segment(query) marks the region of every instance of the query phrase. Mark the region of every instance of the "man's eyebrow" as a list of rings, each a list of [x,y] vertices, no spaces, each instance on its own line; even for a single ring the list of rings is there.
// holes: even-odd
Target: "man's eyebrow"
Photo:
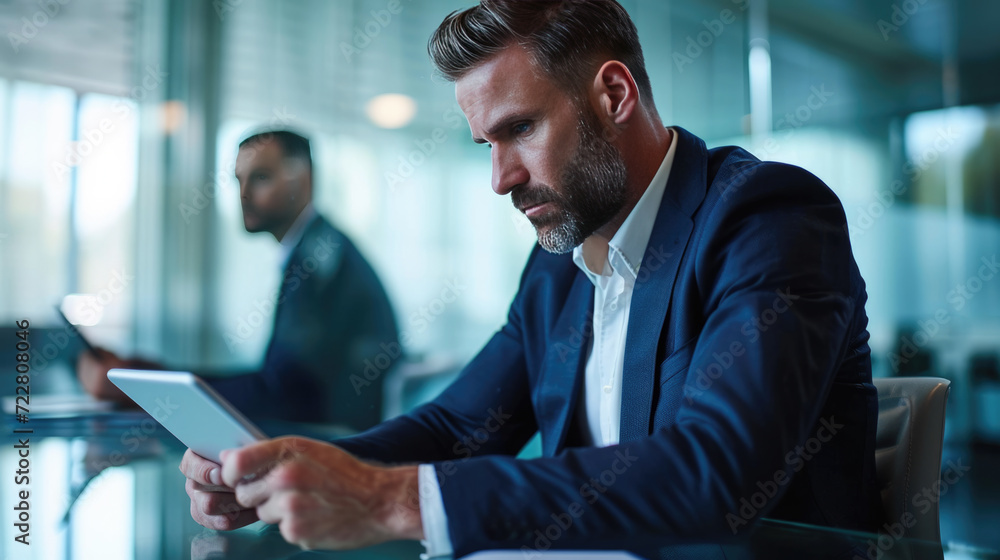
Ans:
[[[534,120],[534,116],[532,114],[522,113],[513,113],[504,117],[495,123],[490,129],[486,131],[486,136],[493,136],[508,128],[519,121]],[[473,141],[478,144],[483,144],[488,142],[485,139],[473,136]]]
[[[268,169],[265,167],[256,166],[258,167],[251,168],[247,173],[247,175],[252,175],[263,172],[263,173],[267,173]],[[234,175],[239,178],[239,173],[234,168]]]

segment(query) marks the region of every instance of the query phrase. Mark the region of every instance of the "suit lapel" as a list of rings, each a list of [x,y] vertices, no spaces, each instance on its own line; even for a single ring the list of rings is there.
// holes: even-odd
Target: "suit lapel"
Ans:
[[[585,362],[586,351],[590,344],[592,333],[593,286],[582,273],[577,273],[565,305],[551,333],[544,361],[538,398],[540,414],[539,422],[542,432],[543,456],[553,456],[562,448],[566,438],[567,430],[577,406]]]
[[[272,333],[277,333],[280,328],[282,311],[289,305],[288,299],[294,295],[288,285],[288,280],[293,274],[292,268],[302,260],[307,247],[323,228],[326,222],[322,217],[317,215],[306,227],[301,238],[292,250],[281,274],[278,296],[275,303],[272,325]],[[276,341],[279,337],[272,335],[265,352],[265,363],[268,363],[275,348]],[[303,286],[299,284],[296,290],[303,290]]]
[[[620,439],[623,443],[649,436],[653,396],[655,392],[657,351],[670,303],[679,265],[693,228],[692,215],[705,197],[707,170],[707,152],[703,141],[683,129],[675,128],[678,133],[678,143],[668,183],[640,269],[631,300],[623,367]]]

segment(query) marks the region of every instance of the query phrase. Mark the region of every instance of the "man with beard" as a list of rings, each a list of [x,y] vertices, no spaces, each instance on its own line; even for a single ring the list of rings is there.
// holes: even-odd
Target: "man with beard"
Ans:
[[[351,240],[313,209],[313,169],[309,139],[293,131],[268,129],[251,134],[240,143],[235,168],[245,229],[251,233],[270,233],[281,246],[282,281],[275,303],[274,326],[261,369],[251,372],[199,372],[212,387],[254,420],[274,420],[330,424],[350,434],[370,427],[381,421],[383,380],[388,369],[402,355],[393,309],[378,276]],[[126,395],[106,378],[111,368],[165,369],[158,364],[136,359],[124,360],[105,350],[98,350],[96,356],[84,352],[78,360],[78,376],[86,390],[99,398],[131,402]],[[375,371],[374,361],[384,368]]]
[[[310,548],[348,548],[400,538],[426,539],[429,553],[462,555],[485,548],[585,547],[594,540],[653,535],[668,539],[712,540],[737,535],[762,515],[845,528],[873,529],[879,516],[873,449],[877,402],[871,378],[864,285],[852,256],[842,205],[820,180],[798,167],[762,162],[736,147],[707,150],[703,141],[679,127],[664,128],[657,113],[634,23],[615,0],[483,0],[478,6],[449,15],[431,38],[429,50],[438,69],[451,80],[475,141],[491,146],[494,191],[510,198],[537,228],[539,244],[530,256],[506,323],[450,387],[434,401],[358,436],[331,444],[298,438],[272,440],[223,454],[221,467],[187,452],[182,463],[195,519],[205,526],[228,530],[258,519],[277,524],[286,540]],[[536,431],[541,431],[543,457],[527,461],[513,457]]]

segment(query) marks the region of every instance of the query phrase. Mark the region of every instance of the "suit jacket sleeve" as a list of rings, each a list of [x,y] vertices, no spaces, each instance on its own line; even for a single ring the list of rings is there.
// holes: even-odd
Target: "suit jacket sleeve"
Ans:
[[[357,436],[336,441],[337,445],[358,456],[383,462],[445,462],[443,468],[450,469],[452,463],[462,462],[473,456],[492,454],[515,455],[537,430],[537,422],[528,397],[530,391],[523,340],[523,322],[524,292],[522,288],[510,308],[507,322],[464,369],[456,380],[435,399],[407,414],[387,421]],[[536,254],[536,248],[522,277],[522,286]]]
[[[759,164],[748,183],[726,190],[729,198],[699,212],[707,212],[689,249],[697,260],[697,281],[707,320],[694,345],[686,385],[703,388],[686,398],[673,424],[639,440],[603,448],[570,448],[556,456],[524,461],[498,455],[436,464],[456,557],[485,548],[537,547],[541,536],[558,534],[560,547],[587,540],[644,535],[690,539],[717,538],[735,533],[749,521],[764,514],[779,500],[786,486],[776,483],[766,502],[747,519],[741,512],[742,503],[777,479],[787,480],[802,467],[795,449],[808,439],[845,348],[849,321],[853,311],[847,265],[851,258],[842,206],[830,190],[813,176],[801,170],[777,164]],[[527,336],[512,309],[512,321],[473,364],[452,393],[478,402],[470,406],[445,399],[459,411],[448,413],[441,404],[418,415],[435,435],[425,439],[438,445],[434,454],[420,453],[420,461],[450,450],[443,444],[477,426],[485,415],[471,413],[483,404],[476,400],[497,390],[511,390],[506,406],[528,399],[528,387],[502,378],[517,373],[509,355],[517,356],[518,336]],[[737,341],[745,342],[742,354],[706,387],[696,379]],[[495,439],[520,441],[522,423],[509,421]],[[757,338],[748,335],[748,325],[760,325]],[[396,438],[389,427],[380,435],[388,440]]]

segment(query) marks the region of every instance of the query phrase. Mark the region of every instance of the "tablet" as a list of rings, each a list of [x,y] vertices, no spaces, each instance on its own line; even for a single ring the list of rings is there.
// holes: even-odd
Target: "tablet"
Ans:
[[[215,462],[220,462],[219,454],[223,450],[241,447],[267,438],[267,436],[203,380],[189,372],[113,369],[108,372],[108,378],[112,382],[186,446],[199,455]]]
[[[56,305],[55,308],[58,314],[66,324],[68,329],[77,336],[87,350],[94,356],[99,356],[98,352],[90,342],[67,317],[62,310],[60,306]]]

